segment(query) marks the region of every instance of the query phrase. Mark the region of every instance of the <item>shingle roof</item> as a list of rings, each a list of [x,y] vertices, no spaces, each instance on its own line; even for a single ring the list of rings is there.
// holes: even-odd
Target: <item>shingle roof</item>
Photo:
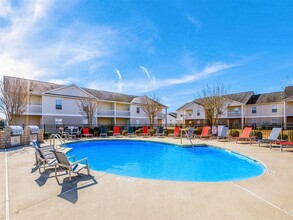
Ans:
[[[92,89],[82,88],[84,90],[88,92],[96,97],[100,100],[110,101],[125,102],[131,102],[133,98],[138,97],[136,96],[123,94],[97,90]],[[14,80],[12,79],[23,81],[23,83],[28,83],[30,82],[34,84],[33,91],[31,92],[35,93],[40,94],[47,91],[64,87],[65,85],[56,84],[48,82],[44,82],[35,80],[31,80],[27,79],[12,77],[8,76],[4,76],[4,80]]]
[[[242,92],[240,93],[228,94],[227,97],[228,99],[239,102],[245,104],[246,104],[251,97],[252,95],[253,97],[254,92],[250,91],[246,92]],[[198,98],[193,101],[194,103],[201,104],[205,98]]]
[[[251,97],[253,94],[254,96],[254,92],[252,91],[247,91],[249,92],[245,92],[230,94],[228,94],[227,97],[232,100],[245,104],[246,104]]]
[[[192,102],[188,102],[183,105],[176,110],[177,111],[181,109],[183,109],[187,106],[193,102],[192,100]]]
[[[81,88],[91,94],[100,100],[113,101],[123,102],[127,102],[130,103],[133,99],[134,98],[138,96],[129,95],[118,93],[111,92],[105,91],[96,90],[84,88]]]
[[[59,88],[63,87],[64,85],[57,84],[46,82],[45,82],[34,80],[20,78],[8,76],[4,76],[4,81],[7,80],[18,80],[22,82],[23,83],[32,83],[34,84],[32,93],[43,93],[43,92]]]
[[[284,99],[286,99],[293,96],[293,86],[287,86],[284,91],[283,98]]]
[[[255,95],[252,96],[247,103],[248,104],[261,104],[268,103],[281,102],[283,99],[283,92],[273,92],[271,93],[267,93]]]
[[[256,104],[269,103],[277,102],[281,102],[283,99],[283,92],[271,92],[273,93],[268,93],[260,94],[260,97],[257,99]]]

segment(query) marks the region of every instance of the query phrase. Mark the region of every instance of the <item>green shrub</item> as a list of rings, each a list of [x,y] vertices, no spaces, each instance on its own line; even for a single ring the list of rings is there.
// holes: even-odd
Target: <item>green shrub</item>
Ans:
[[[107,133],[108,136],[113,136],[113,131],[111,130],[110,129]]]
[[[229,136],[234,137],[239,137],[239,131],[237,130],[230,130],[229,132]]]
[[[279,134],[278,139],[283,140],[288,140],[288,135],[284,134],[283,133],[283,137],[282,134]]]
[[[202,133],[202,128],[200,127],[196,127],[194,131],[194,134],[199,135]]]
[[[293,131],[289,131],[288,134],[288,139],[289,141],[293,141]]]
[[[127,132],[127,130],[123,130],[122,133],[123,136],[126,136]]]
[[[148,132],[149,135],[152,136],[154,135],[155,131],[154,129],[149,129]]]
[[[142,128],[140,128],[136,130],[135,133],[137,135],[138,135],[142,132]]]
[[[169,130],[167,129],[164,130],[164,135],[167,136],[169,135]]]
[[[263,135],[261,131],[251,131],[249,136],[252,137],[252,136],[256,136],[258,140],[259,139],[263,139]]]

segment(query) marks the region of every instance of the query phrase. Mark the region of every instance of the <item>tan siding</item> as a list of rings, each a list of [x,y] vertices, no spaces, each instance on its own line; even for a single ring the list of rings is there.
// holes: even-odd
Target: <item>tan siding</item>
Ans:
[[[286,114],[289,116],[293,116],[293,102],[287,102],[286,105]]]
[[[118,103],[116,105],[116,110],[129,111],[130,105]]]
[[[270,103],[272,104],[256,105],[247,105],[246,108],[246,117],[279,117],[277,116],[283,115],[283,103]],[[272,106],[275,105],[277,106],[277,112],[275,113],[272,112]],[[257,110],[257,112],[253,114],[252,111],[252,107],[254,107],[255,106]]]

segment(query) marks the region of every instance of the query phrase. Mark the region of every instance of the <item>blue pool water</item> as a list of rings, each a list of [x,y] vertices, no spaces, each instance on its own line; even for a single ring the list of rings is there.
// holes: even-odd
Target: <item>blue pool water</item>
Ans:
[[[130,177],[164,180],[183,181],[213,182],[222,181],[228,181],[241,180],[258,176],[264,172],[265,168],[259,163],[244,156],[213,147],[202,146],[193,148],[184,148],[174,145],[154,142],[144,141],[110,140],[97,141],[79,142],[67,144],[67,147],[74,149],[67,154],[70,155],[75,155],[77,160],[88,156],[91,169],[108,173]]]

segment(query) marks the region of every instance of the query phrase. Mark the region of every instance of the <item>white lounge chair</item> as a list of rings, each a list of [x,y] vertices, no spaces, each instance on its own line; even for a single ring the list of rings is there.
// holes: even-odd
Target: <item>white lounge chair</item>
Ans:
[[[228,127],[221,125],[219,126],[218,127],[218,133],[217,140],[219,141],[221,139],[227,139],[228,141],[228,131],[229,127]]]
[[[268,138],[269,139],[265,139],[259,140],[259,146],[260,148],[260,144],[263,143],[269,143],[270,145],[270,150],[272,147],[272,143],[276,142],[280,133],[282,129],[283,128],[278,128],[274,127],[271,132]]]
[[[37,141],[35,139],[32,143],[32,145],[35,149],[35,153],[36,165],[39,171],[40,174],[41,172],[40,167],[43,166],[45,172],[46,166],[49,167],[54,166],[57,161],[55,155],[51,152],[56,149],[51,145],[49,145],[41,147]]]
[[[90,175],[90,171],[87,157],[80,160],[74,162],[70,162],[68,159],[68,158],[65,153],[58,151],[53,151],[54,155],[55,154],[57,161],[57,163],[55,163],[55,176],[57,179],[57,167],[60,167],[68,171],[69,175],[69,181],[71,181],[71,173],[77,173],[83,169],[84,168],[88,169],[87,170],[88,175]],[[86,162],[86,164],[81,164],[82,160]]]

